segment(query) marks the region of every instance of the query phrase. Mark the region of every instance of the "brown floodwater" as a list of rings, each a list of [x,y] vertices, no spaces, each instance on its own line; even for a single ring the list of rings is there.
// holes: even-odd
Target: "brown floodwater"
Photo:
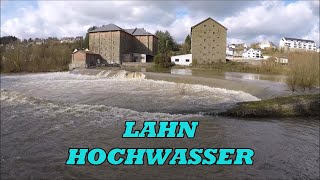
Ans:
[[[201,115],[207,111],[220,111],[233,106],[236,102],[259,100],[259,98],[244,92],[205,86],[153,80],[138,78],[126,79],[121,72],[110,77],[81,75],[64,73],[51,73],[1,76],[1,179],[319,179],[319,120],[315,118],[255,119],[243,119]],[[89,148],[101,147],[107,151],[113,148],[199,148],[252,148],[255,152],[253,165],[233,166],[210,165],[188,166],[183,165],[173,166],[150,166],[146,165],[136,166],[125,165],[113,166],[106,163],[99,166],[86,165],[82,166],[69,166],[65,165],[68,155],[68,151],[70,147]],[[199,126],[194,139],[146,139],[131,139],[121,138],[124,131],[124,124],[126,120],[134,120],[141,126],[145,120],[164,121],[199,121]]]

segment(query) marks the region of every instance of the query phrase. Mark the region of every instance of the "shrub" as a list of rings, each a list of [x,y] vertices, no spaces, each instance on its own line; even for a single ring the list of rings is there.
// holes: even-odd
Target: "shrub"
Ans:
[[[157,68],[169,68],[173,66],[175,64],[171,62],[171,58],[167,55],[161,54],[157,54],[154,58],[153,63],[154,61],[154,66]]]

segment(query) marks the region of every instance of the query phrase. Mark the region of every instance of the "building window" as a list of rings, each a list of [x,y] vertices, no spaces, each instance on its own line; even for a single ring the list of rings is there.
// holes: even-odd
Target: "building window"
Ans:
[[[175,62],[179,62],[179,59],[175,59]]]
[[[203,26],[206,27],[206,25]]]
[[[215,32],[212,33],[215,34]]]
[[[190,62],[190,60],[188,59],[186,59],[186,62]]]

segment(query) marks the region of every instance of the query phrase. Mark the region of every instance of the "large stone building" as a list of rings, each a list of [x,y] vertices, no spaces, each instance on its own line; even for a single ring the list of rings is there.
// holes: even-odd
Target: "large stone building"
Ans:
[[[208,18],[203,21],[191,27],[191,49],[193,61],[196,60],[198,64],[208,64],[218,62],[226,62],[226,46],[227,28],[211,18]]]
[[[112,64],[115,63],[120,64],[123,62],[146,62],[151,61],[156,54],[158,50],[158,41],[157,37],[142,28],[128,29],[123,29],[113,24],[109,24],[96,29],[89,32],[89,49],[93,52],[101,55],[103,59]]]

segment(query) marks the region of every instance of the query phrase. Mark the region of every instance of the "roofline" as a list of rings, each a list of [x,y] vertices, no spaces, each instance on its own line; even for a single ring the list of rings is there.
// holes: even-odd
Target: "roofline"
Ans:
[[[77,51],[72,53],[72,54],[81,53],[89,54],[100,55],[100,54],[95,53],[91,51],[79,50]]]
[[[316,43],[315,42],[314,40],[301,39],[297,38],[283,37],[285,39],[291,40],[290,39],[301,41],[308,41]],[[282,39],[282,38],[281,37],[281,39]]]
[[[157,38],[158,40],[158,37],[151,33],[146,35],[135,35],[131,34],[123,29],[119,30],[115,30],[103,31],[89,32],[90,33],[95,33],[108,32],[112,32],[121,31],[128,34],[132,36],[153,36]]]
[[[228,30],[226,27],[221,24],[210,17],[208,17],[208,18],[191,27],[191,31],[192,33],[192,29],[206,21],[210,19],[211,20],[213,21],[222,27],[226,30]]]

